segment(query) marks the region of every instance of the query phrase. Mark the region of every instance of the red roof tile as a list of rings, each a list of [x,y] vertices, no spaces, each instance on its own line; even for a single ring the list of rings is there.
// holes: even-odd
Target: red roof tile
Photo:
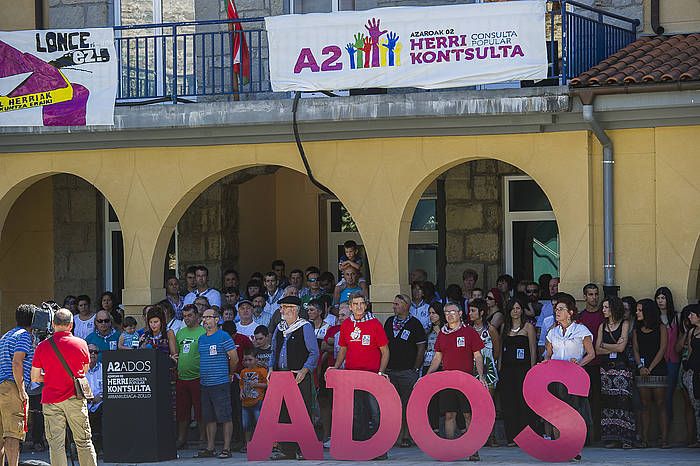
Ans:
[[[655,83],[700,80],[700,33],[666,36],[643,36],[570,81],[573,87],[601,86],[611,86],[627,84]]]

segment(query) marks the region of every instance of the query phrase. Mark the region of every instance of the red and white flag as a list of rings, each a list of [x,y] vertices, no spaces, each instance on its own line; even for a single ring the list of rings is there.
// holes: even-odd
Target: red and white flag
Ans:
[[[235,22],[230,25],[234,36],[233,43],[233,69],[234,73],[242,77],[244,84],[248,82],[251,76],[250,59],[250,53],[242,26],[240,22]],[[228,19],[238,20],[239,19],[234,0],[227,0],[227,9]]]

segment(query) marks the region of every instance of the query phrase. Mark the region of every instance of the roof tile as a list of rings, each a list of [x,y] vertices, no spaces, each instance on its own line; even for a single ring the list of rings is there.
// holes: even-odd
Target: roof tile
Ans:
[[[665,36],[644,36],[608,57],[570,81],[573,87],[599,86],[606,86],[700,80],[700,33]]]

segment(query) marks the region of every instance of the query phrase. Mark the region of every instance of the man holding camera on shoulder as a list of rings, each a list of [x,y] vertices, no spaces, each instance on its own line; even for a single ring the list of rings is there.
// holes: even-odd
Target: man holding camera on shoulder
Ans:
[[[87,387],[88,393],[83,393],[83,389],[75,388],[88,371],[90,359],[87,343],[82,339],[72,335],[73,315],[66,309],[58,309],[53,316],[53,335],[40,343],[36,348],[31,370],[31,381],[36,382],[43,382],[42,400],[46,431],[50,454],[50,461],[53,466],[67,466],[65,444],[67,423],[71,430],[81,466],[95,466],[97,462],[95,450],[91,440],[91,435],[86,398],[92,396]]]

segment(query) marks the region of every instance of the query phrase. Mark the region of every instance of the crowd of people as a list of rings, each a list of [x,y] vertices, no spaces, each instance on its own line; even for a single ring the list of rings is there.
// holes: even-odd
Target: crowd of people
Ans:
[[[559,279],[547,275],[517,282],[509,275],[501,275],[492,288],[477,288],[478,273],[469,269],[464,271],[461,284],[451,284],[439,292],[423,270],[411,271],[411,296],[397,294],[392,302],[393,314],[383,323],[373,315],[357,245],[349,241],[338,265],[338,277],[315,266],[286,272],[284,261],[274,260],[268,273],[254,273],[243,286],[235,269],[224,271],[221,291],[211,287],[206,266],[189,267],[182,287],[178,277],[168,277],[163,301],[143,308],[143,329],[132,316],[125,316],[112,293],[104,292],[94,307],[87,295],[65,297],[64,307],[73,314],[71,332],[86,342],[90,358],[84,372],[95,396],[87,405],[92,437],[99,452],[101,442],[102,356],[105,352],[148,348],[164,352],[172,359],[171,384],[178,429],[177,448],[185,448],[190,440],[190,427],[198,426],[199,457],[230,458],[234,450],[244,452],[256,426],[271,371],[292,371],[320,440],[329,448],[332,396],[324,381],[328,371],[346,369],[368,371],[386,377],[395,386],[403,405],[404,419],[397,445],[406,449],[413,445],[405,420],[405,410],[414,385],[419,378],[440,370],[456,370],[475,375],[493,397],[505,428],[505,445],[514,446],[514,437],[527,425],[546,438],[557,438],[558,431],[531,411],[522,397],[523,382],[530,367],[551,360],[564,360],[583,367],[591,379],[588,397],[570,395],[562,384],[551,384],[549,390],[580,412],[588,427],[587,445],[602,442],[607,448],[671,447],[669,434],[676,388],[681,389],[687,446],[700,447],[700,304],[676,309],[670,289],[661,286],[651,298],[604,296],[593,282],[583,287],[581,309],[572,295],[558,291]],[[426,407],[434,433],[452,439],[470,426],[470,405],[462,392],[444,389]],[[366,392],[355,391],[353,440],[370,439],[378,427],[379,411],[374,398]],[[26,322],[18,322],[18,326],[0,339],[0,355],[17,350],[31,364],[31,348],[15,343]],[[12,384],[19,388],[31,378],[19,378],[3,358],[0,367],[0,394]],[[276,443],[272,459],[302,458],[296,444]],[[42,416],[35,415],[30,434],[35,449],[45,448]],[[14,438],[24,440],[24,432],[5,432],[6,450],[11,452]],[[215,452],[215,440],[219,423],[223,431],[223,448]],[[28,399],[37,413],[40,401],[20,392],[19,399]],[[488,446],[499,446],[498,437],[493,432]],[[290,418],[284,407],[279,417],[283,423]],[[8,407],[0,404],[3,424]],[[478,462],[478,451],[468,459]]]

